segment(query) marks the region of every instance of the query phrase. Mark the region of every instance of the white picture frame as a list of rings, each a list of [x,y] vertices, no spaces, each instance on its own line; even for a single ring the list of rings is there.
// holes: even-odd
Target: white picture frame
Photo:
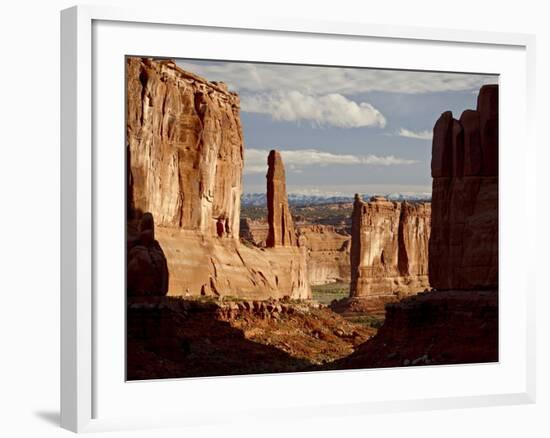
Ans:
[[[512,252],[527,253],[535,243],[535,209],[508,210],[508,200],[521,195],[526,203],[534,197],[535,176],[533,127],[534,115],[534,35],[377,25],[361,23],[316,22],[307,20],[263,18],[226,21],[214,13],[203,16],[190,15],[184,10],[138,10],[88,6],[79,6],[61,11],[61,422],[62,427],[77,432],[200,424],[250,417],[268,418],[274,413],[294,418],[316,415],[360,415],[364,413],[528,403],[535,401],[534,277],[527,263],[515,260]],[[334,40],[334,44],[382,44],[402,55],[389,66],[382,56],[373,67],[458,71],[500,74],[503,79],[501,105],[503,152],[501,156],[501,247],[505,256],[500,263],[517,263],[513,279],[501,268],[501,285],[518,291],[516,296],[501,292],[500,349],[517,350],[515,361],[507,372],[507,356],[491,368],[476,365],[342,372],[191,379],[141,383],[120,382],[120,363],[124,361],[123,333],[124,315],[117,297],[112,305],[97,296],[105,293],[104,284],[119,285],[124,272],[111,274],[104,268],[105,242],[121,237],[123,217],[117,219],[118,229],[113,235],[104,227],[103,212],[118,200],[123,187],[117,155],[107,166],[104,152],[98,153],[98,144],[123,138],[125,125],[117,126],[124,97],[119,91],[124,87],[123,62],[112,64],[112,84],[103,86],[103,72],[110,59],[119,59],[121,53],[147,55],[215,59],[216,40],[224,35],[234,39],[239,50],[250,50],[249,60],[300,61],[300,50],[289,48],[284,59],[274,50],[289,38],[311,44],[310,61],[333,58],[336,65],[347,65],[344,54],[316,51],[314,46]],[[209,53],[200,57],[200,46],[186,53],[168,41],[179,32],[197,32],[204,41],[214,41]],[[413,382],[457,380],[453,392],[439,385],[422,392]],[[148,405],[145,416],[131,401],[167,399],[154,410]],[[104,125],[104,94],[108,91],[116,102],[109,111],[112,125]],[[377,389],[373,379],[390,379],[396,383],[383,398],[384,385]],[[234,399],[230,409],[224,409],[225,395],[233,391],[243,395]],[[522,156],[514,160],[508,151],[514,142],[521,145]],[[520,220],[526,233],[519,240],[510,232]],[[122,266],[120,258],[124,240],[120,240],[120,251],[113,251],[114,268]],[[321,397],[314,388],[328,384],[330,399]],[[283,393],[294,387],[297,393],[292,402],[286,402]],[[460,60],[450,59],[454,50],[464,56],[464,68],[459,70]],[[194,405],[173,403],[184,392]],[[251,37],[273,44],[238,44]],[[259,385],[270,389],[270,401],[257,392]],[[480,380],[477,392],[465,384],[469,379]],[[206,409],[204,393],[218,400]],[[512,318],[516,318],[514,336],[506,330]],[[367,394],[345,388],[358,388],[363,383],[369,390]],[[507,113],[506,104],[514,100],[516,111]],[[104,334],[107,330],[115,333],[111,343]],[[114,287],[113,298],[126,292]],[[107,196],[106,188],[122,186]],[[514,183],[507,178],[515,168]],[[331,384],[344,389],[331,392]],[[413,47],[421,57],[412,58]],[[114,373],[104,361],[111,361]],[[148,38],[146,46],[139,37]]]

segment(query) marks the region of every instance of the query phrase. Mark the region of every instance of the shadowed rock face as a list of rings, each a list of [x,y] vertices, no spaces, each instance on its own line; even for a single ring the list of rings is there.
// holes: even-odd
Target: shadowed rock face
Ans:
[[[166,258],[162,249],[159,243],[155,238],[154,217],[149,213],[145,213],[140,221],[138,233],[134,234],[129,234],[128,243],[128,258],[127,279],[128,295],[133,296],[160,295],[165,295],[168,291],[169,276]]]
[[[268,226],[269,224],[268,235],[266,241],[266,246],[271,248],[281,246],[296,246],[297,244],[295,232],[292,217],[290,213],[286,188],[286,181],[284,165],[280,153],[274,150],[271,150],[268,157],[267,190]]]
[[[414,295],[398,302],[387,305],[385,321],[383,325],[375,336],[357,348],[353,354],[325,366],[324,369],[342,369],[429,365],[494,362],[498,360],[498,299],[496,291],[455,290],[451,291],[435,291]]]
[[[478,98],[477,109],[464,111],[459,120],[455,120],[450,112],[444,112],[434,126],[432,164],[433,187],[431,209],[431,236],[429,242],[429,283],[437,290],[413,296],[386,306],[386,320],[376,336],[357,348],[353,354],[329,365],[330,369],[486,362],[498,362],[498,91],[498,85],[489,85],[481,88]],[[363,225],[365,204],[357,198],[354,213],[353,242],[359,242],[360,246],[352,245],[352,266],[359,266],[364,252],[361,232]],[[395,220],[397,214],[386,205],[387,230]],[[361,285],[360,269],[355,274],[356,284]]]
[[[352,221],[351,266],[351,278],[350,297],[355,298],[374,298],[387,295],[405,295],[418,292],[428,287],[428,244],[430,232],[431,212],[430,203],[391,202],[382,197],[373,197],[367,204],[356,194]]]
[[[127,58],[127,139],[128,181],[128,229],[135,227],[144,211],[151,211],[157,224],[156,236],[166,255],[169,273],[168,295],[229,295],[257,299],[285,297],[310,298],[304,249],[298,247],[295,240],[287,238],[288,230],[293,230],[292,223],[283,218],[279,223],[281,244],[262,250],[241,245],[239,239],[240,206],[244,147],[240,120],[239,97],[222,83],[211,82],[181,69],[173,62],[139,58]],[[274,180],[283,190],[275,190],[277,203],[287,205],[283,170],[275,163]]]
[[[433,190],[432,195],[432,232],[430,242],[430,284],[437,289],[465,289],[496,288],[498,284],[498,85],[486,85],[480,89],[476,110],[465,110],[458,121],[452,118],[451,112],[442,113],[434,128],[432,163]]]

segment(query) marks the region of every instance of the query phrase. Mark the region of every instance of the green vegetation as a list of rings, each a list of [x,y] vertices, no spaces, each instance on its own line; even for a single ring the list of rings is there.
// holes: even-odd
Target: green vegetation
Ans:
[[[338,283],[332,283],[321,285],[311,286],[313,299],[321,303],[326,305],[330,304],[334,300],[339,300],[349,296],[349,283],[340,282]]]

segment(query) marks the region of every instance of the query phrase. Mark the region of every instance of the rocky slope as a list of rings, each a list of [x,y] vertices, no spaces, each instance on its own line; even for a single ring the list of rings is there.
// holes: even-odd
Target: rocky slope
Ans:
[[[375,334],[377,330],[364,326],[351,324],[329,310],[308,304],[285,301],[201,301],[167,297],[132,298],[128,303],[128,379],[133,380],[140,379],[209,376],[303,371],[339,359],[352,353],[354,348]]]
[[[324,369],[371,368],[405,366],[493,362],[498,360],[498,295],[496,291],[469,291],[437,291],[419,294],[405,299],[398,303],[387,304],[385,322],[374,337],[359,347],[353,354],[327,365]]]
[[[128,175],[128,235],[130,240],[136,238],[132,234],[145,211],[151,213],[157,226],[155,236],[167,259],[169,275],[168,295],[229,295],[256,298],[283,297],[308,298],[310,294],[304,250],[292,241],[264,250],[242,246],[239,239],[240,207],[244,147],[240,120],[239,97],[222,83],[211,82],[183,70],[171,61],[128,57],[127,62],[127,143]],[[268,179],[268,189],[284,185],[284,171],[279,167]],[[288,235],[289,223],[273,216],[271,226],[277,235]],[[278,194],[273,201],[275,210],[283,202],[287,191],[275,189]]]

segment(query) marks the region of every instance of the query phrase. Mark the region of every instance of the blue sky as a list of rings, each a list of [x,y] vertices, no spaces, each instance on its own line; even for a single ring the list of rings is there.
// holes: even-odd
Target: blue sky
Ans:
[[[351,68],[186,60],[177,60],[178,65],[211,81],[222,81],[228,84],[230,90],[238,92],[241,99],[241,114],[245,143],[244,193],[264,193],[267,155],[270,149],[281,150],[286,169],[288,193],[312,194],[351,195],[355,193],[383,194],[396,193],[418,194],[431,192],[430,162],[432,127],[441,113],[450,109],[457,119],[463,110],[476,107],[477,92],[482,84],[498,83],[498,77],[485,75]]]

